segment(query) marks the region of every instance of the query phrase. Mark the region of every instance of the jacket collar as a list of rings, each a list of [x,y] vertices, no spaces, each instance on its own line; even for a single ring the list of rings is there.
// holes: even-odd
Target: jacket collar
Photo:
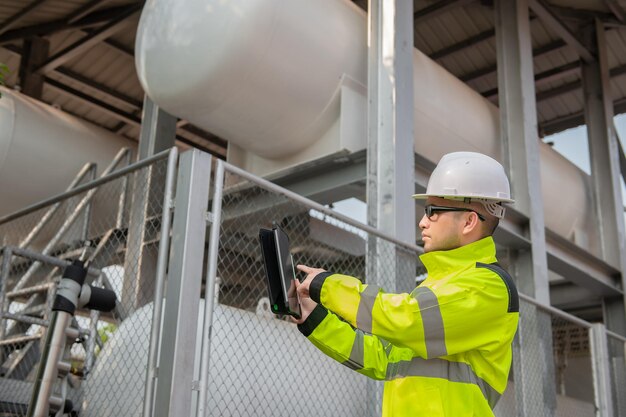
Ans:
[[[476,262],[487,263],[493,263],[497,261],[495,256],[496,252],[495,244],[492,237],[490,236],[461,247],[449,250],[441,251],[435,251],[423,254],[419,257],[426,269],[430,278],[436,278],[452,271],[460,271],[474,266]]]

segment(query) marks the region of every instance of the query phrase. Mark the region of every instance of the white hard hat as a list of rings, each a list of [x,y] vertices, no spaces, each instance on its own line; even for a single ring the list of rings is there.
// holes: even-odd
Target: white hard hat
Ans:
[[[471,201],[482,203],[489,213],[499,218],[504,217],[504,207],[499,203],[511,203],[515,201],[510,198],[510,189],[509,182],[503,167],[498,161],[484,154],[473,152],[455,152],[444,155],[432,173],[425,193],[412,196],[417,199],[424,199],[428,197],[441,197],[447,199]]]

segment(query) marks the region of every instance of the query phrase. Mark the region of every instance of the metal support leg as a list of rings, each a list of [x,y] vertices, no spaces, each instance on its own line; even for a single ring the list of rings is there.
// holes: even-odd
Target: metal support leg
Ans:
[[[590,331],[590,343],[591,347],[595,405],[597,410],[596,416],[600,417],[614,417],[613,406],[610,370],[610,357],[608,347],[606,331],[604,325],[600,323],[592,324]]]
[[[414,170],[413,117],[413,3],[400,0],[369,0],[368,24],[370,36],[368,58],[368,116],[367,185],[368,225],[391,234],[401,240],[411,244],[415,244],[415,207],[411,196],[414,191],[412,174]],[[387,291],[411,291],[415,284],[415,255],[397,250],[395,245],[369,235],[366,263],[366,279],[379,285]],[[368,380],[367,411],[368,416],[376,416],[381,414],[382,384]]]
[[[191,411],[194,362],[203,259],[205,244],[206,222],[211,165],[211,156],[195,149],[181,154],[177,185],[169,271],[166,293],[167,300],[164,311],[162,340],[159,359],[159,371],[156,390],[155,413],[156,417],[177,416],[189,416]]]
[[[585,43],[597,56],[597,61],[581,63],[585,109],[585,119],[587,128],[596,217],[600,240],[599,244],[602,258],[607,262],[620,270],[622,278],[622,288],[626,288],[626,237],[623,213],[620,178],[619,148],[613,122],[613,109],[610,91],[610,80],[604,27],[600,21],[596,21],[592,29],[585,33]],[[626,297],[603,299],[604,321],[607,329],[622,335],[626,335]],[[608,347],[612,363],[623,363],[625,354],[622,345],[610,343]],[[618,393],[614,399],[616,412],[621,416],[626,416],[623,403],[619,404],[617,400],[624,393]]]
[[[520,292],[528,295],[545,304],[549,304],[549,290],[539,155],[539,141],[537,135],[536,106],[528,5],[526,0],[497,0],[495,18],[498,67],[498,84],[504,164],[508,170],[516,208],[528,217],[528,236],[531,240],[531,247],[512,254],[511,271],[516,279]],[[542,417],[555,414],[556,398],[552,344],[551,320],[549,315],[523,302],[520,309],[520,325],[514,344],[514,372],[518,415]]]

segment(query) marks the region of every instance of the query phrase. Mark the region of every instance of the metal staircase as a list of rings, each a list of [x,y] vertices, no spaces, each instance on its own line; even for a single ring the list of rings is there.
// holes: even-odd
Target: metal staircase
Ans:
[[[112,254],[124,250],[128,232],[122,227],[123,203],[127,191],[124,182],[115,226],[95,236],[90,236],[88,224],[93,201],[97,188],[86,189],[80,194],[81,182],[96,180],[96,168],[94,164],[86,164],[76,176],[65,192],[77,191],[78,201],[71,209],[61,210],[64,200],[46,204],[46,212],[15,246],[3,246],[2,251],[2,262],[0,266],[0,416],[17,416],[26,415],[37,367],[44,347],[46,331],[50,323],[50,316],[55,293],[64,268],[74,259],[82,258],[89,265],[108,265]],[[71,327],[75,329],[74,344],[82,342],[85,353],[81,374],[87,374],[94,362],[96,345],[100,344],[96,325],[100,317],[98,312],[91,312],[89,325],[80,326],[75,317]],[[108,277],[96,268],[89,268],[87,282],[112,290]],[[131,151],[123,148],[100,176],[103,177],[111,173],[123,162],[130,164]],[[44,231],[50,237],[42,244],[41,237]],[[73,344],[68,342],[66,350],[67,356]],[[67,385],[56,389],[71,390],[71,386]],[[113,317],[120,317],[119,312],[113,311]],[[67,239],[68,232],[72,233],[73,239]],[[80,390],[75,390],[74,395],[80,395]],[[50,233],[52,226],[56,231]],[[73,365],[71,371],[76,372]]]

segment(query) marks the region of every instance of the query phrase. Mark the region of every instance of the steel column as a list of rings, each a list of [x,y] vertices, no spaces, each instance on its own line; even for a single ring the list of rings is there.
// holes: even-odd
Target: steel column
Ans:
[[[495,19],[498,67],[498,84],[504,164],[508,171],[516,208],[529,218],[525,233],[530,240],[530,249],[511,251],[510,266],[520,292],[531,296],[545,304],[549,304],[549,293],[545,230],[541,186],[539,154],[532,52],[528,4],[527,0],[498,0],[496,4]],[[523,303],[521,307],[519,330],[514,342],[514,372],[518,415],[531,416],[541,416],[554,415],[556,404],[550,316],[532,305]],[[540,363],[542,366],[530,367],[528,363]]]
[[[154,278],[156,274],[156,256],[154,248],[145,247],[147,219],[151,216],[157,214],[155,208],[150,205],[150,201],[160,201],[165,177],[165,171],[159,172],[153,167],[136,172],[134,179],[134,189],[132,205],[130,211],[128,239],[124,271],[125,275],[124,280],[125,295],[123,295],[122,304],[129,313],[154,298]],[[143,113],[138,153],[138,160],[144,159],[171,147],[175,146],[176,118],[162,110],[146,95],[144,99]]]
[[[411,197],[414,189],[412,174],[414,170],[413,119],[413,12],[413,3],[400,0],[369,0],[368,26],[369,30],[368,73],[368,124],[367,179],[368,224],[405,242],[415,244],[415,206]],[[369,235],[366,263],[366,278],[368,282],[375,282],[387,291],[409,291],[415,286],[415,256],[399,250],[393,245]],[[382,384],[368,381],[368,415],[380,415]]]
[[[163,150],[173,147],[175,144],[176,126],[177,118],[173,116],[161,109],[145,94],[143,106],[143,113],[138,155],[138,160],[158,153]]]
[[[610,77],[604,26],[596,19],[594,26],[584,34],[587,45],[597,54],[597,60],[593,62],[582,62],[583,88],[588,139],[594,195],[594,200],[602,257],[606,262],[621,271],[622,289],[626,283],[626,235],[624,225],[620,178],[619,148],[613,122],[613,110],[610,89]],[[625,297],[614,297],[603,299],[604,321],[607,329],[622,335],[626,335]],[[624,363],[624,349],[622,344],[611,342],[608,347],[612,363]],[[619,406],[616,401],[615,406],[616,414],[626,416],[626,409],[617,410]]]
[[[192,401],[195,350],[196,343],[205,241],[209,186],[211,169],[211,156],[198,150],[192,150],[181,154],[176,190],[175,209],[167,283],[159,361],[154,411],[155,417],[178,416],[190,416]]]
[[[41,99],[43,91],[44,77],[42,74],[36,72],[36,69],[44,63],[48,57],[50,41],[41,37],[32,37],[24,40],[24,45],[22,57],[20,62],[19,75],[21,91],[25,94],[36,99]]]
[[[602,323],[597,323],[592,325],[589,336],[592,356],[592,363],[594,387],[594,393],[595,405],[597,410],[596,415],[599,417],[614,417],[613,408],[610,369],[610,358],[607,337],[605,327]]]

